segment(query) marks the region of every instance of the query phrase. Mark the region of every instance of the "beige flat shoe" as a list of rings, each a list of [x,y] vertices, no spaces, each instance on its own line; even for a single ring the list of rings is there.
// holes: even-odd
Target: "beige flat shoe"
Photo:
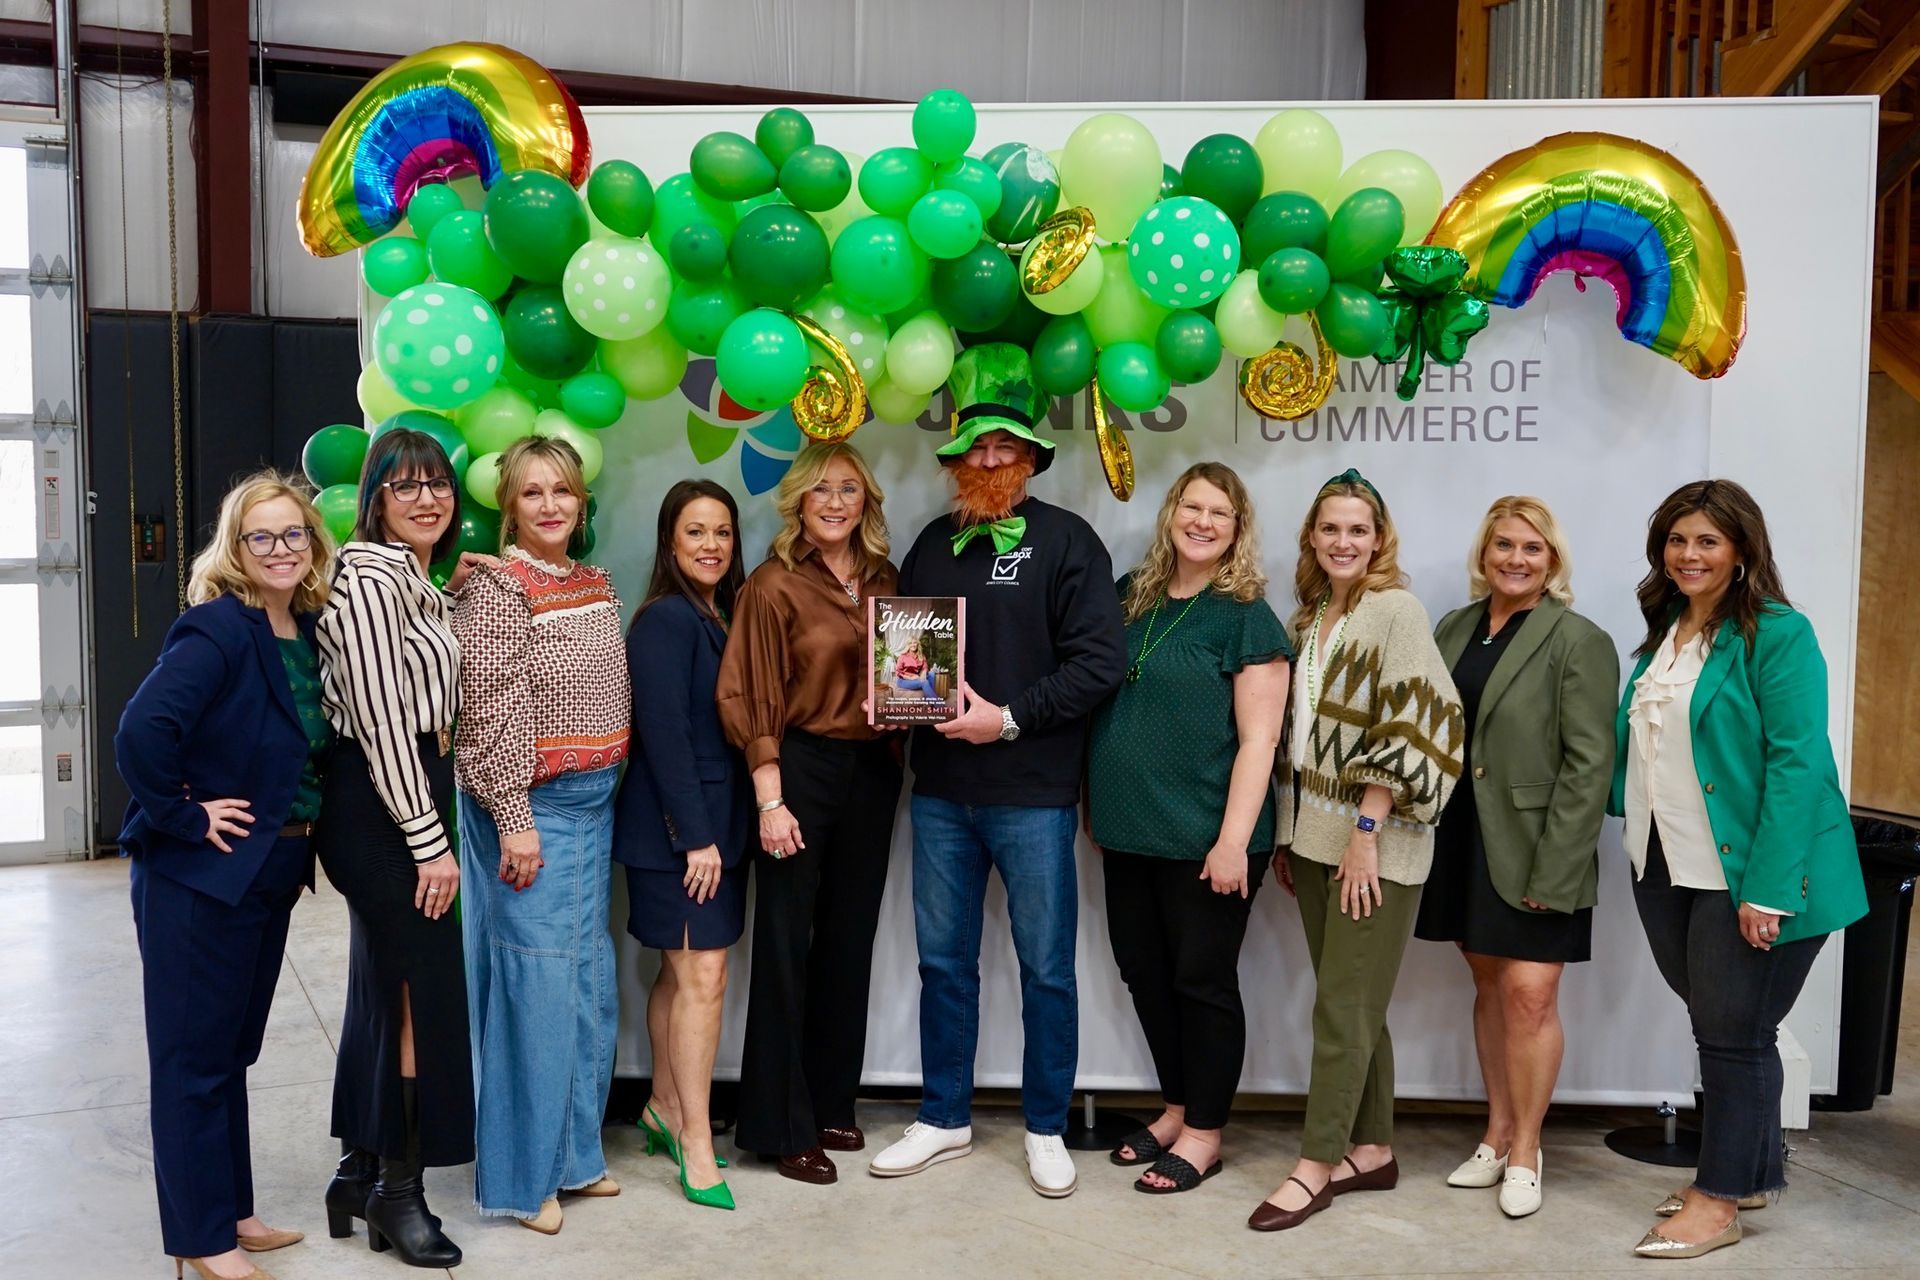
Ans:
[[[1656,1259],[1669,1258],[1679,1259],[1696,1257],[1739,1242],[1743,1236],[1738,1212],[1724,1230],[1708,1239],[1693,1243],[1680,1242],[1661,1235],[1657,1228],[1649,1231],[1633,1251],[1637,1256]]]
[[[568,1190],[564,1194],[586,1197],[609,1197],[618,1196],[622,1189],[618,1183],[609,1177],[603,1177],[595,1182],[579,1188]]]
[[[1657,1216],[1670,1217],[1678,1213],[1684,1206],[1683,1192],[1675,1192],[1655,1207],[1653,1211]],[[1759,1193],[1754,1195],[1742,1198],[1736,1202],[1736,1209],[1743,1211],[1764,1209],[1769,1203],[1766,1193]]]
[[[289,1246],[301,1242],[305,1237],[301,1231],[275,1229],[259,1235],[241,1235],[236,1238],[240,1248],[250,1253],[261,1253]]]
[[[190,1268],[202,1280],[227,1280],[205,1266],[203,1260],[198,1258],[184,1259],[176,1257],[176,1280],[184,1280],[185,1269]],[[264,1270],[256,1267],[237,1280],[274,1280],[273,1276]]]
[[[557,1198],[549,1198],[543,1202],[539,1213],[534,1219],[515,1219],[524,1227],[550,1236],[557,1235],[563,1226],[564,1218]]]

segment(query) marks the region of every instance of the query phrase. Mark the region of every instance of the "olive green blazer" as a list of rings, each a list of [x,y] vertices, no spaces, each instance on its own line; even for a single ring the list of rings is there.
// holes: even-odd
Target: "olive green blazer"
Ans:
[[[1597,625],[1548,596],[1531,611],[1505,649],[1484,690],[1471,731],[1471,784],[1491,879],[1502,900],[1523,911],[1523,897],[1567,914],[1597,903],[1598,839],[1605,811],[1609,773],[1615,754],[1614,713],[1620,666],[1613,640]],[[1458,663],[1486,606],[1482,600],[1447,614],[1434,630],[1436,643],[1449,671]]]
[[[1693,692],[1690,708],[1693,762],[1728,885],[1736,900],[1794,912],[1782,921],[1778,942],[1786,943],[1839,930],[1865,914],[1866,902],[1855,841],[1828,734],[1828,673],[1809,619],[1781,603],[1762,610],[1751,650],[1730,619],[1719,628]],[[1633,686],[1651,661],[1652,654],[1641,657],[1620,699],[1616,722],[1618,743],[1608,812],[1623,815]]]

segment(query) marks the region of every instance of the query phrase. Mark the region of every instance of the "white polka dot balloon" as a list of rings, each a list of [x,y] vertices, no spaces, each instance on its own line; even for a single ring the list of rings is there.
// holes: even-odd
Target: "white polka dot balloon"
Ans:
[[[1135,222],[1127,249],[1128,268],[1136,285],[1157,305],[1175,308],[1193,308],[1205,305],[1220,296],[1239,267],[1240,245],[1238,233],[1225,213],[1214,204],[1198,197],[1178,196],[1153,205]]]
[[[374,327],[374,361],[396,390],[412,404],[434,409],[458,408],[491,388],[499,377],[505,350],[503,331],[496,313],[481,295],[459,286],[435,282],[415,286],[397,293],[382,311]]]
[[[581,327],[598,338],[621,341],[646,335],[665,319],[672,281],[666,261],[645,241],[609,236],[591,240],[575,252],[564,272],[561,286],[568,310]]]

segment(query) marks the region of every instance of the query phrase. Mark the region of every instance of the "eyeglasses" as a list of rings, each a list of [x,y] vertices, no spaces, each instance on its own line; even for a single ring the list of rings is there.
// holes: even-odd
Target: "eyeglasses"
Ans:
[[[423,487],[436,499],[450,498],[454,491],[454,483],[450,477],[440,476],[429,480],[405,479],[382,482],[380,487],[387,488],[395,498],[403,502],[413,501],[418,497]]]
[[[850,505],[862,498],[864,493],[862,486],[850,482],[836,487],[823,484],[814,485],[809,491],[812,498],[823,505],[837,495],[844,504]]]
[[[271,556],[279,545],[284,545],[289,554],[297,554],[306,550],[311,546],[313,535],[311,527],[294,525],[277,534],[263,530],[240,534],[239,539],[255,558],[265,558]]]
[[[1231,510],[1217,507],[1209,508],[1187,501],[1183,501],[1178,504],[1178,510],[1181,515],[1189,519],[1198,519],[1203,513],[1222,523],[1233,523],[1236,519],[1236,513]]]

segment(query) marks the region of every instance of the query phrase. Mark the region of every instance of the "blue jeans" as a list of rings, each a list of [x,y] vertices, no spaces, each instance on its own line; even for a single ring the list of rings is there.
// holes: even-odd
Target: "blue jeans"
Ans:
[[[930,673],[918,677],[902,678],[897,676],[893,682],[896,688],[903,693],[917,689],[922,692],[924,700],[933,701],[943,701],[934,686],[934,676]]]
[[[969,1125],[979,1024],[979,962],[988,871],[997,868],[1006,889],[1011,928],[1020,970],[1024,1040],[1022,1102],[1027,1130],[1043,1136],[1063,1133],[1077,1066],[1077,991],[1074,966],[1077,926],[1077,886],[1074,850],[1076,815],[1073,807],[974,806],[916,794],[911,798],[914,912],[922,986],[920,1020],[923,1097],[917,1119],[938,1128]]]
[[[459,798],[463,923],[476,1090],[476,1201],[482,1213],[531,1219],[557,1191],[590,1185],[607,1173],[600,1133],[613,1068],[618,1020],[618,990],[609,921],[613,801],[618,768],[566,774],[534,788],[530,795],[544,866],[526,889],[518,892],[499,878],[500,846],[496,824],[479,803],[463,791]]]

